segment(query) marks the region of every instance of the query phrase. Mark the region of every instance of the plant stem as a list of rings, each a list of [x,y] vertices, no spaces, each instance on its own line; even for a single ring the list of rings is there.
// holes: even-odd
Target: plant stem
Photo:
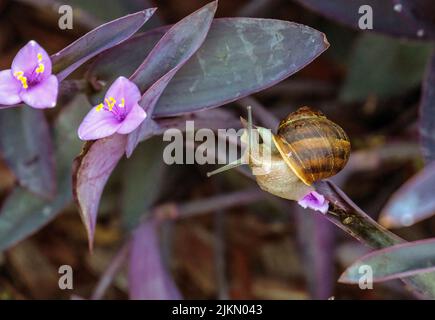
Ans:
[[[359,241],[375,249],[379,249],[405,242],[405,241],[393,233],[383,227],[377,223],[348,198],[338,187],[328,180],[324,180],[316,183],[316,190],[327,198],[330,203],[330,207],[328,213],[324,216],[330,221],[355,238]],[[435,299],[435,273],[427,273],[401,279],[414,293],[420,297],[432,299]]]
[[[90,299],[93,300],[98,300],[102,299],[106,291],[112,282],[115,277],[118,273],[126,260],[129,252],[130,245],[130,241],[127,241],[115,255],[108,267],[103,274],[94,290]]]
[[[249,204],[256,201],[260,201],[271,196],[257,188],[253,188],[222,195],[214,196],[206,199],[202,199],[180,204],[164,204],[153,209],[153,215],[160,220],[174,219],[191,217],[199,214],[216,211],[217,210],[222,210],[227,208]]]

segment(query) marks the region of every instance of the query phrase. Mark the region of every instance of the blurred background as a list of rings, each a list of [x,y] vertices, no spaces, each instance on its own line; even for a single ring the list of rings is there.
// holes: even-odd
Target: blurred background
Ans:
[[[208,179],[205,174],[215,166],[179,165],[166,166],[162,160],[163,143],[161,137],[156,137],[140,146],[131,160],[124,160],[112,176],[102,198],[93,255],[89,254],[85,231],[75,205],[71,204],[49,224],[27,239],[0,253],[0,299],[68,299],[74,296],[89,298],[121,246],[129,230],[139,219],[138,213],[171,210],[171,204],[193,213],[183,218],[169,219],[160,232],[162,258],[185,299],[381,299],[412,298],[399,282],[393,281],[375,285],[375,290],[361,290],[356,286],[340,284],[336,281],[345,268],[369,250],[320,216],[260,192],[254,183],[234,171]],[[266,0],[240,1],[220,0],[216,17],[244,16],[281,19],[305,24],[326,33],[331,46],[324,54],[295,75],[273,87],[233,104],[221,107],[242,114],[247,104],[260,104],[280,119],[303,104],[319,109],[345,129],[352,141],[353,158],[345,170],[335,180],[352,199],[375,219],[393,192],[423,166],[418,143],[417,121],[422,79],[432,46],[422,42],[402,41],[371,33],[351,29],[321,16],[290,0]],[[0,70],[8,68],[16,52],[30,39],[35,39],[50,53],[56,52],[84,33],[104,22],[149,7],[159,7],[158,11],[143,30],[174,23],[209,2],[194,0],[157,0],[61,1],[74,7],[74,30],[61,31],[57,26],[58,14],[51,9],[54,1],[0,0]],[[394,230],[409,241],[432,236],[435,231],[435,219],[431,218],[408,228]],[[127,299],[128,291],[125,270],[121,270],[105,293],[104,298]],[[16,183],[12,173],[0,159],[0,203],[6,198]],[[67,264],[74,269],[74,290],[58,289],[58,267]],[[197,203],[202,199],[210,199],[234,193],[231,204],[223,209]],[[138,189],[143,190],[143,198],[138,199],[133,196]],[[55,110],[47,114],[50,120],[56,116]],[[188,210],[192,203],[196,210]],[[85,72],[82,67],[76,75]]]

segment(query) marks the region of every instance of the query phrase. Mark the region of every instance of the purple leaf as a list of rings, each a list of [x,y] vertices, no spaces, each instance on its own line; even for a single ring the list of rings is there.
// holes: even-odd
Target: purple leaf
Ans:
[[[370,266],[373,273],[373,282],[380,282],[399,278],[403,278],[419,274],[435,271],[435,239],[429,239],[395,245],[384,249],[372,252],[364,256],[350,266],[340,277],[339,282],[348,283],[358,283],[361,277],[360,267]]]
[[[74,183],[73,188],[76,199],[78,203],[84,224],[88,234],[90,247],[92,249],[95,226],[101,194],[108,179],[125,151],[127,136],[123,135],[114,135],[107,138],[87,143],[80,156],[76,157],[73,173],[73,177]],[[232,114],[222,110],[212,110],[206,113],[198,113],[176,118],[160,119],[148,127],[145,138],[147,139],[155,135],[161,135],[166,129],[173,128],[177,128],[185,131],[186,121],[191,120],[195,120],[195,129],[206,128],[216,129],[221,128],[232,128],[240,125],[240,121]]]
[[[103,51],[108,49],[124,41],[132,36],[155,12],[156,8],[149,9],[125,16],[102,25],[91,31],[51,57],[53,62],[53,73],[56,73],[59,81],[64,79],[76,69],[90,59]]]
[[[0,151],[4,160],[14,173],[20,185],[24,187],[35,194],[45,198],[49,198],[53,196],[56,189],[53,147],[48,124],[42,111],[23,106],[19,108],[13,108],[0,111]]]
[[[178,290],[170,275],[163,264],[160,252],[159,241],[156,228],[158,227],[157,223],[153,220],[149,220],[143,223],[137,228],[133,234],[130,252],[130,258],[128,274],[130,298],[134,300],[144,299],[151,300],[177,300],[181,299],[181,295]]]
[[[207,34],[217,8],[217,1],[213,1],[178,22],[167,31],[130,78],[130,80],[136,83],[141,91],[145,91],[152,86],[167,73],[175,68],[178,69],[189,59],[202,44]]]
[[[328,299],[333,293],[333,284],[335,280],[333,276],[335,272],[334,263],[334,252],[333,248],[334,238],[334,231],[333,226],[322,214],[309,210],[305,210],[299,206],[296,207],[298,238],[300,243],[303,261],[305,266],[305,276],[310,294],[312,299]]]
[[[86,229],[88,237],[90,249],[92,252],[95,227],[100,199],[105,185],[116,165],[124,154],[127,135],[116,134],[110,137],[95,141],[86,143],[81,155],[74,160],[73,179],[73,190],[75,198],[79,206],[81,217]]]
[[[148,115],[152,115],[156,104],[162,93],[176,73],[189,59],[199,48],[204,41],[206,37],[217,8],[217,0],[198,10],[180,21],[169,29],[140,66],[129,79],[137,84],[143,94],[140,104],[146,111]],[[130,156],[145,133],[146,128],[152,120],[148,117],[133,133],[129,135],[127,147],[127,156]]]
[[[383,33],[389,35],[414,39],[435,39],[435,26],[433,22],[435,17],[435,3],[431,0],[330,0],[326,1],[322,0],[296,0],[301,4],[314,11],[329,18],[354,28],[360,31],[359,23],[360,19],[365,20],[363,16],[366,11],[359,13],[360,7],[368,5],[372,8],[373,18],[373,30],[368,29],[363,31],[371,31]]]
[[[155,108],[154,117],[172,116],[220,106],[271,86],[279,82],[303,68],[329,47],[324,34],[306,26],[290,22],[267,19],[239,18],[224,18],[213,21],[206,39],[201,47],[196,53],[176,74],[164,91]],[[114,48],[102,56],[91,66],[88,75],[90,81],[101,80],[109,84],[119,75],[127,76],[139,66],[151,49],[150,43],[156,43],[166,29],[161,28],[138,36]]]
[[[383,209],[379,220],[381,224],[389,228],[409,226],[426,218],[430,217],[435,214],[435,199],[434,195],[435,185],[435,163],[433,163],[425,168],[404,184],[399,190],[395,192]]]
[[[420,109],[420,124],[419,128],[422,147],[422,152],[426,162],[427,163],[435,160],[435,116],[434,118],[435,110],[435,86],[434,88],[435,80],[435,53],[432,53],[431,59],[426,71],[426,75],[423,84],[423,88]]]

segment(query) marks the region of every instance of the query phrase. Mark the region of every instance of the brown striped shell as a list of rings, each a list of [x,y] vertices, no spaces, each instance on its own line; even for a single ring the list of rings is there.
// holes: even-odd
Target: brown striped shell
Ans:
[[[320,112],[314,111],[307,107],[303,107],[288,115],[286,119],[282,120],[279,126],[277,135],[274,135],[273,140],[280,153],[290,167],[294,172],[305,184],[310,185],[316,181],[330,177],[338,173],[347,163],[350,153],[350,141],[343,129],[333,122],[329,120]]]

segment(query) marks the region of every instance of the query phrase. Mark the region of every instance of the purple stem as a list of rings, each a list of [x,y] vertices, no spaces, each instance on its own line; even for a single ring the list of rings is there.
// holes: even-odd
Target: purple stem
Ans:
[[[90,300],[98,300],[102,299],[105,293],[111,284],[123,265],[127,260],[130,247],[130,243],[128,240],[115,255],[111,261],[108,268],[105,271],[101,277],[91,296]]]

